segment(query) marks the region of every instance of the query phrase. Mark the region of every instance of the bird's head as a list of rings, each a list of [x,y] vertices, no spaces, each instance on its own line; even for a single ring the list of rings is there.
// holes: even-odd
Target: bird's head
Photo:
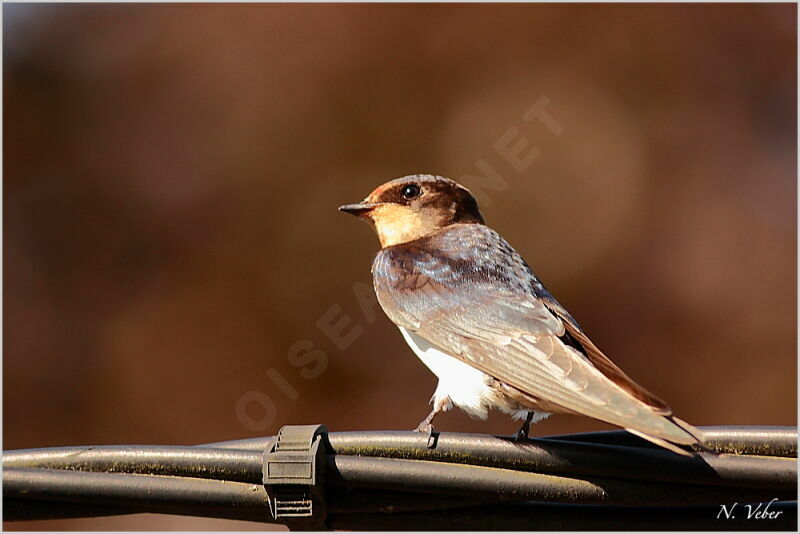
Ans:
[[[453,181],[439,176],[427,175],[411,175],[390,181],[376,188],[366,199],[359,203],[340,206],[339,210],[352,214],[372,224],[379,238],[382,248],[418,239],[453,224],[483,224],[484,220],[480,212],[476,201],[468,189]]]

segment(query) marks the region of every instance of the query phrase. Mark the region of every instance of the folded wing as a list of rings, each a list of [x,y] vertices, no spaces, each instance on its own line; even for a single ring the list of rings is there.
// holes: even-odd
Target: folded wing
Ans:
[[[592,344],[569,315],[544,289],[518,254],[488,227],[471,225],[470,230],[480,228],[483,241],[475,243],[475,231],[470,231],[468,237],[481,252],[476,261],[466,262],[447,250],[448,244],[460,241],[452,235],[445,238],[429,237],[427,242],[399,245],[382,250],[375,259],[373,270],[376,293],[385,312],[397,324],[417,333],[445,352],[457,357],[531,397],[545,400],[564,409],[677,443],[695,443],[695,438],[665,417],[671,412],[664,403],[635,383]],[[501,247],[503,254],[490,254],[497,247]],[[458,228],[449,231],[465,232]]]

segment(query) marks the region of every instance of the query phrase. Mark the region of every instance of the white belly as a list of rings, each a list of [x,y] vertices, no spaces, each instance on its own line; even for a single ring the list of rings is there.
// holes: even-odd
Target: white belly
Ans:
[[[438,378],[439,382],[432,400],[435,406],[440,406],[446,411],[452,404],[462,409],[474,418],[486,419],[489,408],[497,408],[518,418],[524,419],[527,414],[526,410],[507,399],[501,398],[497,390],[490,386],[493,379],[481,371],[442,351],[420,336],[402,327],[399,327],[403,337],[418,357]]]

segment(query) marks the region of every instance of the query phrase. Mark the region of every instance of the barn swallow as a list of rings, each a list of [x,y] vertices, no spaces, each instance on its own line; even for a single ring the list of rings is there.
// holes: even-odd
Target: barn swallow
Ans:
[[[432,175],[412,175],[387,182],[374,190],[364,201],[338,208],[372,224],[382,245],[372,265],[374,288],[383,311],[399,328],[406,342],[438,379],[430,413],[416,429],[431,434],[434,416],[456,405],[474,418],[486,419],[489,409],[496,409],[524,421],[516,439],[527,438],[531,424],[555,413],[577,414],[592,417],[619,427],[679,454],[689,454],[675,445],[695,445],[702,438],[699,430],[673,416],[667,404],[633,381],[589,339],[574,318],[558,303],[519,254],[495,231],[486,225],[477,203],[469,190],[452,180]]]

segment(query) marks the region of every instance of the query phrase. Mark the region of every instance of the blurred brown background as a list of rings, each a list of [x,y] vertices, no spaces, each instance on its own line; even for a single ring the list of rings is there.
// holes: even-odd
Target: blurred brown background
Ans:
[[[412,429],[426,413],[435,382],[379,309],[362,308],[352,286],[363,290],[378,243],[367,226],[335,210],[390,178],[426,171],[462,180],[487,163],[507,184],[500,190],[486,189],[486,220],[513,244],[598,344],[638,381],[667,400],[681,417],[695,424],[796,424],[796,11],[793,5],[636,6],[212,5],[66,6],[4,5],[4,276],[3,447],[7,449],[82,444],[191,444],[272,434],[283,424],[326,423],[331,430]],[[262,528],[258,525],[153,516],[7,524],[10,529],[147,529]],[[438,418],[439,430],[511,434],[518,424],[499,414],[484,423],[453,412]],[[520,173],[493,146],[512,127],[540,155]],[[609,428],[589,419],[560,415],[533,428],[539,435]],[[354,340],[342,351],[315,323],[328,312],[332,324],[347,314]],[[300,339],[325,353],[328,366],[303,370],[287,354]],[[540,121],[525,122],[522,114],[542,98],[563,131],[557,137]]]

